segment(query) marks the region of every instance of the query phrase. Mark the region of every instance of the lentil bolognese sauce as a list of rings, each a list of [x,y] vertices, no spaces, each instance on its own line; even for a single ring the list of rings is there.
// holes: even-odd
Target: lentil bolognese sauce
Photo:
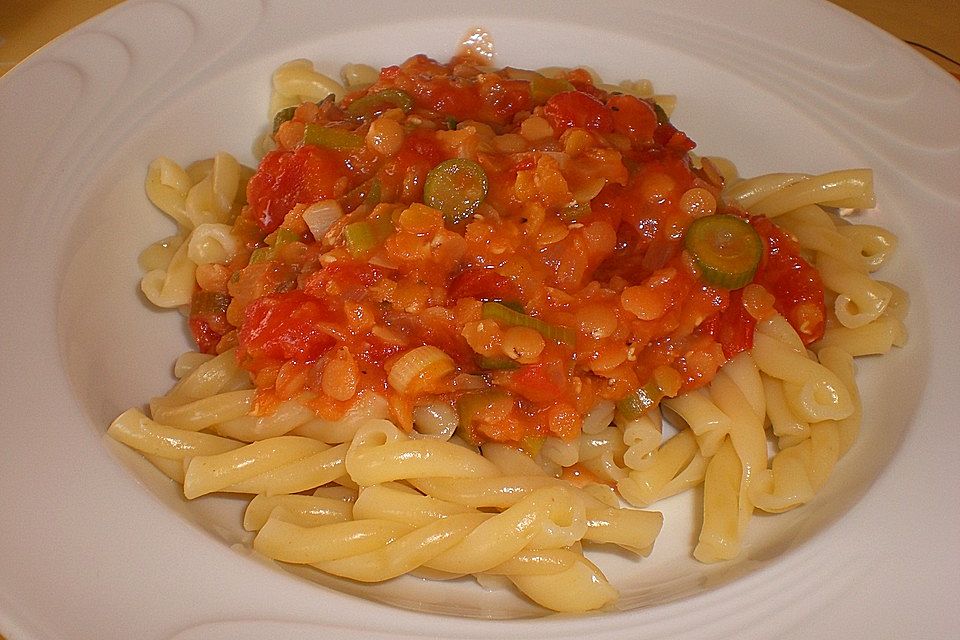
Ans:
[[[585,70],[574,70],[557,79],[513,67],[490,71],[464,55],[444,64],[421,55],[382,70],[375,84],[338,101],[308,102],[279,112],[275,124],[276,149],[267,154],[247,186],[247,204],[233,225],[243,247],[228,265],[200,266],[189,323],[202,352],[220,352],[236,346],[240,365],[252,373],[258,389],[256,412],[269,413],[279,401],[310,392],[312,409],[331,420],[339,417],[365,392],[386,394],[393,420],[405,430],[413,429],[413,408],[426,397],[447,399],[457,408],[462,434],[469,442],[499,441],[534,450],[545,435],[576,438],[584,415],[600,398],[616,401],[621,412],[637,413],[667,397],[707,384],[726,360],[751,345],[754,322],[777,309],[808,342],[823,334],[824,294],[817,273],[773,224],[718,205],[722,180],[712,166],[695,166],[689,152],[695,146],[655,102],[599,89]]]

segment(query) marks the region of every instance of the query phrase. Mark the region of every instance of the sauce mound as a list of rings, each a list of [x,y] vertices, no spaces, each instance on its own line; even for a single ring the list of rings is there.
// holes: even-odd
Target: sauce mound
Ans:
[[[381,71],[376,82],[337,101],[306,102],[278,113],[274,126],[275,149],[266,154],[246,188],[247,202],[232,227],[240,248],[228,264],[200,266],[189,322],[201,351],[218,354],[235,347],[240,366],[252,373],[257,389],[256,413],[270,414],[282,401],[296,397],[323,418],[336,419],[373,394],[386,399],[393,422],[409,432],[418,408],[429,407],[455,415],[460,435],[473,445],[494,440],[536,450],[546,436],[577,438],[585,415],[602,400],[614,401],[622,415],[637,416],[661,400],[706,385],[729,358],[751,347],[756,322],[779,311],[808,344],[822,335],[825,315],[822,283],[791,240],[768,221],[718,203],[723,180],[713,166],[690,156],[695,144],[673,125],[657,102],[595,83],[587,70],[570,70],[551,75],[515,68],[493,69],[466,55],[441,63],[420,54]]]

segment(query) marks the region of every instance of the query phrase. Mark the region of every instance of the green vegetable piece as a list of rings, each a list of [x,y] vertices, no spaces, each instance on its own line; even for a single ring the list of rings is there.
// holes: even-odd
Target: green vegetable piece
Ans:
[[[482,306],[482,317],[496,320],[501,323],[508,326],[521,326],[531,328],[537,331],[545,337],[559,343],[574,346],[576,342],[576,332],[572,329],[563,326],[550,324],[539,319],[516,311],[498,302],[484,302]]]
[[[267,242],[273,247],[279,247],[293,242],[300,241],[300,235],[289,229],[281,227],[276,230],[273,235],[272,242]]]
[[[658,125],[668,124],[670,121],[668,116],[664,110],[659,104],[652,100],[649,101],[649,102],[653,108],[656,115]]]
[[[346,109],[347,114],[353,117],[366,120],[374,118],[378,114],[393,108],[401,108],[407,115],[413,110],[414,104],[413,98],[403,90],[388,88],[364,96],[353,101]]]
[[[275,253],[272,247],[261,247],[254,250],[250,255],[249,264],[253,264],[270,261],[274,258]]]
[[[658,405],[664,396],[663,392],[655,382],[648,382],[647,384],[620,400],[616,404],[616,410],[624,420],[634,420],[638,419],[642,416],[650,409]]]
[[[486,197],[488,190],[488,180],[485,172],[479,164],[466,158],[453,158],[441,162],[428,173],[425,180],[423,200],[425,204],[443,212],[446,220],[452,226],[459,225],[470,217]]]
[[[509,358],[496,358],[479,355],[475,358],[478,368],[489,371],[500,370],[514,370],[519,368],[519,363]]]
[[[751,282],[760,263],[764,248],[763,242],[758,233],[749,222],[736,216],[727,214],[716,214],[696,219],[687,230],[684,242],[685,248],[693,259],[701,278],[708,284],[728,289],[738,289]]]
[[[545,104],[552,96],[556,94],[575,90],[575,88],[568,80],[556,78],[549,78],[540,74],[538,74],[531,79],[531,91],[533,103],[537,105]]]
[[[348,224],[343,231],[344,238],[349,253],[356,258],[365,257],[384,242],[395,229],[391,215],[386,213]]]
[[[273,133],[275,134],[282,124],[292,119],[298,106],[290,106],[279,111],[275,114],[273,122]]]
[[[368,220],[362,220],[346,225],[343,231],[343,234],[348,250],[353,257],[360,257],[364,256],[377,246],[376,235],[372,226]]]
[[[359,134],[339,128],[322,126],[314,123],[305,124],[303,143],[336,150],[345,150],[362,147],[365,139]]]
[[[549,98],[558,93],[576,90],[568,80],[560,78],[550,78],[538,72],[526,69],[507,67],[502,72],[507,78],[529,81],[532,101],[536,105],[544,105]]]

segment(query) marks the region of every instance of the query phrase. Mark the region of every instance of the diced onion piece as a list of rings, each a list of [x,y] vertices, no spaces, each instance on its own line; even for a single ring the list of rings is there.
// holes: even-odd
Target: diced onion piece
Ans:
[[[316,203],[307,208],[303,213],[302,217],[314,238],[318,240],[323,237],[335,221],[342,217],[343,213],[342,209],[338,201],[333,199],[327,199]]]
[[[425,345],[415,348],[401,356],[394,364],[388,374],[388,383],[391,387],[404,394],[413,394],[422,392],[434,386],[444,378],[455,371],[456,367],[452,359],[440,349],[431,345]]]

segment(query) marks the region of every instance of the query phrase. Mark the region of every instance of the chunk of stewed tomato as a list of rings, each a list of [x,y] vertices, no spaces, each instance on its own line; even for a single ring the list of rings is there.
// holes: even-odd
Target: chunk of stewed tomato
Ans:
[[[304,145],[292,151],[278,149],[267,154],[262,160],[258,170],[247,183],[247,200],[252,210],[252,217],[264,232],[269,233],[279,227],[287,213],[297,204],[310,204],[322,200],[337,197],[345,187],[350,172],[343,159],[336,151],[311,145]]]
[[[572,128],[581,128],[605,133],[613,131],[614,125],[614,118],[612,112],[598,99],[581,91],[569,91],[555,94],[544,104],[544,115],[555,131],[560,132]]]
[[[802,257],[798,244],[782,231],[769,219],[764,216],[754,216],[749,220],[763,239],[766,249],[754,280],[775,297],[774,308],[789,321],[807,346],[824,335],[826,314],[823,282],[817,270]]]
[[[238,362],[247,369],[254,370],[272,362],[289,361],[307,362],[315,360],[328,351],[336,342],[329,329],[338,321],[337,312],[332,306],[299,290],[293,290],[285,292],[269,294],[256,299],[246,308],[243,321],[238,332]]]

